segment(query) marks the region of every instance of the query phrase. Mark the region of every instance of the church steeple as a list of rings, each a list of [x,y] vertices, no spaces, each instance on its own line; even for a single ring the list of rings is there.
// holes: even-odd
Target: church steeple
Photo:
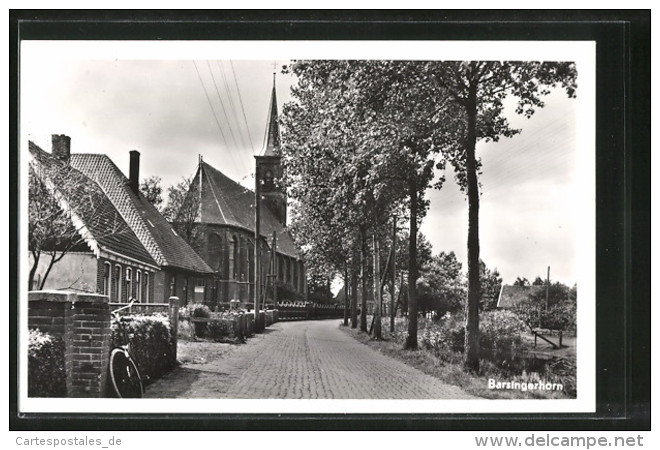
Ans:
[[[273,73],[273,84],[271,98],[267,122],[264,149],[262,155],[265,156],[279,156],[280,137],[278,119],[278,114],[275,79],[275,73]]]
[[[272,212],[280,223],[286,226],[287,216],[287,205],[286,192],[277,182],[283,177],[283,168],[281,164],[280,139],[278,120],[278,114],[275,81],[275,74],[273,74],[273,85],[264,140],[264,147],[261,155],[255,156],[256,164],[256,181],[259,185],[259,189],[263,204]]]

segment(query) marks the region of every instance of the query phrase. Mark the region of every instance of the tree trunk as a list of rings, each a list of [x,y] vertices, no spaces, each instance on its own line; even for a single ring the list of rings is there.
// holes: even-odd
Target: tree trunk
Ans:
[[[350,290],[351,298],[351,328],[356,329],[358,325],[358,312],[357,314],[358,306],[358,266],[357,251],[353,251],[353,257],[351,263],[351,286]]]
[[[349,321],[349,278],[347,264],[345,264],[344,273],[344,316],[343,325],[348,327]]]
[[[476,145],[476,117],[477,113],[476,104],[476,88],[470,87],[467,105],[467,121],[466,164],[468,207],[468,240],[467,244],[468,250],[468,296],[466,308],[464,367],[469,371],[478,372],[479,368],[479,303],[480,297],[479,252],[479,194],[475,151]]]
[[[28,282],[29,282],[28,290],[33,290],[34,282],[34,280],[38,266],[40,258],[41,253],[39,252],[34,251],[32,252],[34,260],[34,261],[29,273],[29,278]]]
[[[367,276],[368,272],[367,265],[367,252],[366,231],[362,230],[361,233],[361,257],[360,261],[361,265],[361,271],[362,295],[361,302],[360,325],[360,330],[364,332],[368,332],[367,319],[367,307],[368,287]]]
[[[410,223],[409,254],[408,291],[408,334],[404,349],[417,350],[417,340],[418,322],[416,282],[418,277],[417,270],[417,225],[418,195],[416,183],[413,177],[409,183],[410,207]]]
[[[374,266],[373,270],[374,282],[374,300],[375,304],[374,315],[374,339],[378,340],[382,340],[381,315],[381,306],[382,298],[380,274],[380,266],[379,243],[376,236],[375,230],[373,233],[373,262]]]
[[[395,328],[395,292],[396,270],[396,241],[397,237],[396,230],[396,216],[393,220],[392,239],[392,258],[391,263],[392,267],[391,290],[390,315],[390,332],[394,334]]]
[[[57,258],[56,256],[56,252],[55,252],[50,255],[51,259],[44,274],[42,278],[39,286],[39,290],[43,290],[47,279],[53,266],[62,259],[65,254],[66,253],[61,253]]]

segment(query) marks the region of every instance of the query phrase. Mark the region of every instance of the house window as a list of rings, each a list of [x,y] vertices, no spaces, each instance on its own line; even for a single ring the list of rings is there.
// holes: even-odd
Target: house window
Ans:
[[[127,301],[129,301],[133,300],[133,290],[132,269],[130,268],[126,268],[126,293]]]
[[[150,291],[149,280],[150,276],[149,272],[145,272],[144,274],[143,283],[143,299],[144,303],[149,303],[150,299]]]
[[[136,270],[135,278],[136,298],[137,302],[141,302],[143,301],[142,294],[142,281],[141,272],[140,270]]]
[[[104,263],[104,268],[102,286],[102,294],[105,295],[109,296],[110,294],[111,272],[111,267],[110,263],[105,262],[107,263]]]
[[[114,268],[113,278],[112,281],[112,285],[111,300],[114,302],[122,302],[122,270],[121,266],[117,264]]]

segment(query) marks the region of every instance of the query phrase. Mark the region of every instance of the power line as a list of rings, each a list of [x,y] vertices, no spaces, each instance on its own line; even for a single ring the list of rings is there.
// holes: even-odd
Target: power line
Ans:
[[[221,61],[216,61],[216,65],[220,72],[227,95],[229,102],[232,118],[238,129],[238,134],[241,139],[241,145],[245,147],[249,147],[248,146],[243,134],[243,129],[237,115],[236,108],[231,91],[230,87],[227,81],[227,77],[225,73],[224,66]]]
[[[247,132],[250,143],[251,148],[253,153],[255,152],[253,143],[251,137],[251,135],[244,108],[244,106],[237,81],[237,79],[233,65],[233,61],[230,60],[230,64],[234,81],[238,95],[239,101]]]
[[[241,170],[241,169],[235,159],[233,154],[230,149],[225,135],[220,124],[216,113],[209,96],[198,68],[195,61],[193,60],[193,64],[204,92],[207,100],[211,109],[216,124],[226,148],[229,150],[231,156],[236,169]]]
[[[226,121],[231,136],[235,146],[238,146],[238,142],[235,137],[233,131],[232,127],[225,109],[224,103],[221,97],[211,66],[209,61],[207,60],[207,64],[216,93],[221,106],[222,111]]]

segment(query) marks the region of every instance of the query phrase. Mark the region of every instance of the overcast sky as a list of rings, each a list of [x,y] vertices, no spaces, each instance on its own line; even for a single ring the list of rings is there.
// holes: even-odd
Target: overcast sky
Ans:
[[[210,164],[246,186],[252,186],[253,154],[261,152],[272,84],[274,61],[187,60],[183,61],[138,61],[116,60],[92,61],[50,60],[46,66],[39,58],[22,57],[21,80],[21,132],[50,152],[50,134],[68,134],[71,138],[72,152],[106,153],[128,175],[129,150],[138,149],[141,153],[141,178],[158,175],[165,187],[195,173],[199,153]],[[520,275],[532,280],[538,275],[545,277],[547,267],[551,265],[551,278],[571,285],[576,282],[576,213],[582,206],[576,203],[576,102],[557,92],[546,98],[546,106],[528,120],[510,113],[512,123],[524,131],[518,136],[495,143],[479,143],[477,153],[483,160],[482,193],[480,215],[481,256],[489,268],[498,268],[505,283],[511,283]],[[442,191],[429,191],[431,207],[421,229],[433,245],[434,253],[454,251],[466,268],[467,202],[454,183],[452,171]],[[296,80],[278,73],[283,61],[278,61],[277,91],[280,109],[290,98],[289,87]]]

